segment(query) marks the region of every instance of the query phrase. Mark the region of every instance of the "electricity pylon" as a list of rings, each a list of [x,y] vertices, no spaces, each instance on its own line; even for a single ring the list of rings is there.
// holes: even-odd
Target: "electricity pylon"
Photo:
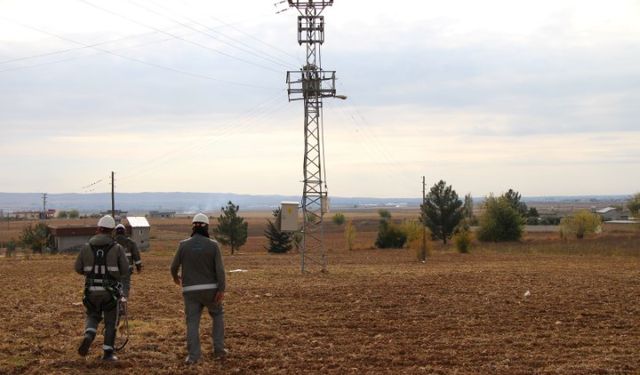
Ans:
[[[324,17],[320,15],[325,7],[333,5],[333,0],[288,0],[289,7],[295,7],[298,11],[298,43],[306,46],[306,64],[298,71],[287,71],[288,101],[304,100],[304,135],[305,143],[303,168],[304,186],[302,199],[303,223],[302,232],[303,236],[301,258],[301,272],[309,271],[311,265],[319,266],[322,273],[327,271],[327,257],[323,242],[323,217],[328,208],[327,191],[324,169],[323,119],[323,98],[330,97],[347,98],[343,96],[336,96],[335,81],[335,71],[326,71],[322,69],[320,48],[324,41]]]

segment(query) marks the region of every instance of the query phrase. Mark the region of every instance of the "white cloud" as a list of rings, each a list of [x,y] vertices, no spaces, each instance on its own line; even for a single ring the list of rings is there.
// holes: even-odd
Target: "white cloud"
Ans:
[[[327,42],[323,47],[323,66],[338,70],[339,90],[350,97],[345,103],[326,103],[325,133],[329,190],[333,195],[418,196],[421,175],[446,180],[460,191],[482,195],[514,188],[526,195],[620,193],[638,190],[631,171],[640,165],[638,115],[640,54],[634,46],[640,34],[638,2],[619,0],[608,2],[565,0],[522,3],[504,0],[433,2],[415,0],[396,5],[381,1],[343,0],[326,11]],[[0,122],[1,174],[14,177],[1,185],[5,191],[32,191],[44,187],[51,192],[73,191],[114,169],[125,191],[189,190],[295,194],[301,190],[302,134],[302,103],[287,103],[283,90],[285,69],[297,69],[304,49],[296,44],[296,16],[293,10],[275,16],[273,4],[262,1],[221,3],[201,0],[139,2],[166,16],[159,16],[128,1],[90,2],[136,20],[140,25],[76,1],[12,1],[0,2],[1,16],[19,23],[0,22]],[[207,36],[193,30],[193,20],[213,28]],[[74,43],[35,31],[19,22],[80,42]],[[106,42],[98,47],[127,57],[118,57],[85,45]],[[222,83],[218,80],[272,88],[268,90]],[[34,59],[16,59],[44,54]]]

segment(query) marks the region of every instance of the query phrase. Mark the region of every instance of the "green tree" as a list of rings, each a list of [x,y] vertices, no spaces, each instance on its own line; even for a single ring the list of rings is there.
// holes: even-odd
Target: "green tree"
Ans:
[[[311,212],[307,212],[306,216],[307,220],[308,223],[313,224],[317,223],[319,220],[319,216]]]
[[[213,230],[215,238],[224,245],[230,246],[232,255],[243,245],[246,243],[248,232],[248,223],[245,222],[243,217],[238,216],[239,206],[235,205],[230,201],[229,201],[226,207],[222,207],[222,213],[219,217],[217,226]]]
[[[357,232],[356,228],[353,224],[351,220],[349,220],[345,226],[344,233],[344,235],[348,250],[353,250]]]
[[[516,191],[510,188],[507,192],[502,195],[502,198],[506,200],[522,217],[527,217],[528,209],[527,205],[521,201],[521,194]]]
[[[442,240],[445,245],[448,238],[451,238],[454,230],[463,217],[462,202],[451,185],[447,186],[445,181],[441,180],[432,187],[426,198],[426,200],[421,206],[421,222],[429,228],[434,238]]]
[[[453,240],[457,249],[461,253],[468,253],[471,247],[473,234],[468,226],[462,226],[453,237]]]
[[[273,210],[272,214],[275,219],[275,221],[267,220],[267,227],[264,233],[268,240],[268,244],[267,251],[273,253],[285,253],[292,249],[293,245],[293,233],[280,231],[280,223],[281,221],[280,208],[278,208]]]
[[[303,237],[301,230],[292,233],[292,242],[294,246],[296,251],[299,252],[302,245]]]
[[[413,250],[418,260],[425,261],[428,254],[430,254],[430,243],[425,240],[430,236],[430,234],[423,224],[418,220],[406,219],[400,225],[400,229],[407,236],[406,247]]]
[[[332,218],[332,222],[337,225],[339,225],[339,226],[344,224],[346,220],[345,215],[341,213],[336,213]]]
[[[17,243],[16,242],[13,238],[6,243],[6,256],[10,258],[15,251],[17,247]]]
[[[402,248],[407,240],[407,236],[398,225],[392,222],[390,213],[385,210],[379,210],[380,219],[377,238],[375,244],[376,247],[381,248]]]
[[[71,209],[68,213],[69,218],[74,219],[80,218],[79,217],[79,211],[74,209],[72,211]]]
[[[69,218],[68,217],[68,212],[63,210],[61,210],[57,212],[57,217],[63,219]]]
[[[383,219],[391,219],[391,214],[388,210],[384,209],[380,209],[379,208],[378,213],[382,220]]]
[[[464,199],[463,210],[463,214],[464,218],[470,221],[472,221],[474,216],[473,212],[474,204],[473,199],[471,195],[471,193],[469,193],[465,195]]]
[[[44,223],[39,223],[34,226],[30,225],[24,228],[20,238],[20,240],[23,244],[31,249],[34,253],[37,252],[41,253],[46,246],[49,240],[50,235],[48,227]]]
[[[627,206],[630,211],[635,218],[638,219],[640,214],[640,192],[632,196],[627,202]]]
[[[491,195],[484,201],[484,211],[479,219],[479,227],[477,235],[478,239],[482,241],[491,241],[495,242],[506,241],[516,241],[520,239],[522,235],[524,222],[523,218],[515,208],[510,200],[504,196],[497,198]]]
[[[594,233],[599,230],[601,224],[601,220],[600,216],[587,210],[579,210],[574,213],[562,219],[560,225],[562,234],[575,234],[577,239],[583,239],[586,234]]]

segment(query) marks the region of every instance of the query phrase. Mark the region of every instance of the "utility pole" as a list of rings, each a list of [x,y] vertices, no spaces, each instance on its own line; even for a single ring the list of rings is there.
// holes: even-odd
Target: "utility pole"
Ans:
[[[335,86],[335,71],[324,71],[321,66],[321,46],[324,42],[324,18],[321,14],[325,7],[333,5],[333,0],[288,0],[288,6],[298,9],[298,44],[306,46],[306,63],[299,71],[288,71],[286,77],[289,101],[304,100],[304,138],[305,142],[303,168],[303,187],[302,203],[303,219],[301,257],[301,267],[303,274],[312,265],[319,266],[321,272],[327,272],[327,259],[323,241],[323,217],[328,208],[327,189],[324,172],[323,117],[323,98],[330,97],[347,98],[343,96],[337,96]]]
[[[42,219],[45,220],[47,219],[47,212],[46,205],[47,197],[47,193],[43,193],[42,196],[43,204],[43,208]]]
[[[114,219],[115,221],[115,192],[114,177],[114,173],[112,170],[111,175],[111,212],[112,216]]]
[[[423,224],[422,222],[423,228],[422,245],[421,254],[422,262],[426,262],[426,235],[427,237],[426,225],[424,216],[423,207],[425,207],[426,203],[426,187],[425,176],[423,176],[422,179],[422,198],[421,215],[423,219]]]

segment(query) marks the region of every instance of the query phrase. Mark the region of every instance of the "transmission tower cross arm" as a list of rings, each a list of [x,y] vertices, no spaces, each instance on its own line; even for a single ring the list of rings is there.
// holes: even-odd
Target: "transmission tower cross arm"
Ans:
[[[336,82],[335,71],[326,71],[314,69],[302,69],[298,71],[287,71],[287,81],[289,101],[302,100],[312,98],[319,98],[332,97],[336,96],[335,80]]]
[[[327,6],[332,6],[334,1],[332,0],[288,0],[289,7],[295,7],[299,9],[312,8],[323,8]]]

